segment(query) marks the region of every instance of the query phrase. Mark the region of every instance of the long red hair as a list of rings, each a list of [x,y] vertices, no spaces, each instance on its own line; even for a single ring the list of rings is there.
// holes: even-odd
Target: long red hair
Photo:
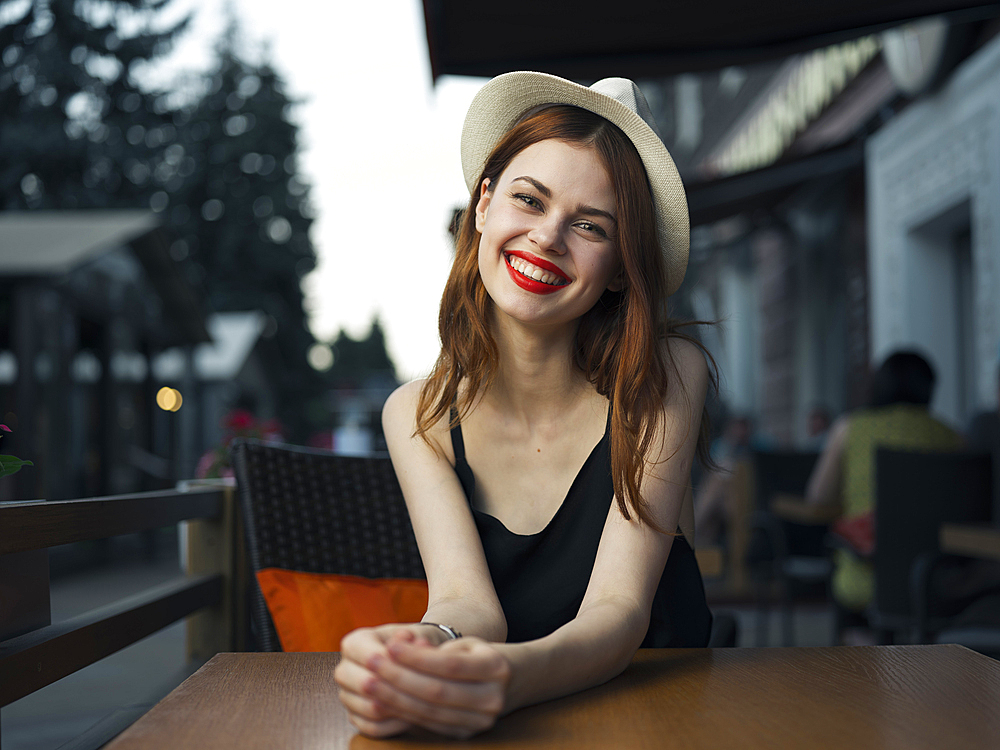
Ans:
[[[658,241],[652,197],[643,163],[632,143],[619,128],[598,115],[576,107],[557,105],[535,111],[512,128],[492,151],[470,197],[456,241],[456,255],[441,301],[438,326],[443,349],[418,398],[416,434],[427,440],[427,432],[456,406],[459,421],[466,415],[479,394],[492,383],[499,369],[499,351],[490,327],[490,299],[479,274],[478,253],[480,235],[475,226],[475,211],[479,198],[478,186],[487,178],[493,186],[514,157],[530,145],[550,138],[595,148],[611,178],[616,198],[617,231],[615,241],[622,263],[625,286],[621,292],[606,291],[593,308],[582,317],[577,334],[575,361],[599,393],[609,398],[611,406],[611,465],[615,495],[623,516],[629,520],[633,513],[644,523],[657,527],[640,494],[645,458],[661,424],[669,378],[677,376],[668,349],[661,341],[672,336],[688,339],[704,350],[700,342],[678,330],[688,324],[670,319],[667,309],[667,275]],[[706,428],[700,431],[698,457],[707,462]],[[707,414],[703,409],[702,427],[707,426]]]

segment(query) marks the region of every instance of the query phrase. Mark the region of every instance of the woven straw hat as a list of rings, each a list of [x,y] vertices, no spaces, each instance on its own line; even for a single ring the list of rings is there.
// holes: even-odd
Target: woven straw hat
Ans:
[[[644,96],[633,81],[621,78],[605,78],[588,88],[552,75],[534,72],[511,72],[492,79],[475,96],[464,122],[461,145],[462,164],[466,183],[471,192],[478,188],[477,182],[489,155],[500,140],[529,110],[544,104],[566,104],[586,109],[608,120],[621,129],[634,145],[644,164],[651,189],[655,209],[659,242],[667,270],[668,294],[673,294],[681,284],[687,267],[689,246],[689,217],[684,187],[672,158],[660,138],[653,118]]]

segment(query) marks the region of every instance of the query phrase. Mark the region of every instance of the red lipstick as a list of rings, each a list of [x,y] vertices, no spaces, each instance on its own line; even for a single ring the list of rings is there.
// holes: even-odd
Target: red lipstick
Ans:
[[[557,266],[534,255],[521,251],[506,251],[504,255],[505,264],[509,274],[516,284],[527,291],[538,294],[549,294],[559,290],[568,284],[569,280]],[[514,256],[553,274],[566,283],[559,285],[548,284],[531,278],[521,273],[511,266],[508,256]]]

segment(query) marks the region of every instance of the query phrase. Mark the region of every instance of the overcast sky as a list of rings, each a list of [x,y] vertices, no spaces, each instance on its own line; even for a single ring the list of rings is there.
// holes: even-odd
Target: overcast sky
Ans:
[[[374,315],[380,316],[399,375],[405,380],[427,373],[437,354],[436,312],[452,255],[447,228],[452,208],[468,200],[460,168],[459,141],[465,110],[484,79],[445,78],[432,88],[420,0],[366,0],[359,2],[300,0],[237,0],[233,2],[245,36],[252,42],[269,42],[274,65],[284,77],[292,95],[305,101],[294,112],[301,129],[303,175],[312,183],[312,199],[318,214],[311,234],[319,256],[319,268],[305,280],[314,335],[328,341],[343,326],[353,337],[365,334]],[[167,77],[185,70],[204,70],[210,63],[211,48],[224,26],[224,0],[175,0],[172,13],[196,7],[195,28],[177,46],[161,74]]]

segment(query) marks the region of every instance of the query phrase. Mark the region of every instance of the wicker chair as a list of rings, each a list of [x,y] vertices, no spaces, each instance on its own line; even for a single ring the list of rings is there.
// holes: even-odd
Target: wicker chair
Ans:
[[[388,457],[347,457],[324,451],[242,440],[233,443],[233,462],[238,484],[250,560],[254,572],[273,567],[304,572],[361,576],[371,578],[425,578],[412,528],[395,473]],[[281,645],[255,578],[251,582],[250,602],[252,633],[260,651],[281,651]]]

